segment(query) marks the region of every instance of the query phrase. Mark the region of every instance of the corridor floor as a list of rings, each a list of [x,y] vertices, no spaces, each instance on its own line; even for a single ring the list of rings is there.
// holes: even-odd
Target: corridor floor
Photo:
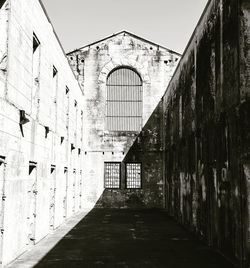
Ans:
[[[81,221],[34,267],[105,267],[109,268],[116,267],[140,267],[189,268],[227,268],[234,267],[218,254],[210,249],[194,238],[181,227],[168,217],[166,213],[162,211],[148,210],[127,210],[105,209],[94,209]]]

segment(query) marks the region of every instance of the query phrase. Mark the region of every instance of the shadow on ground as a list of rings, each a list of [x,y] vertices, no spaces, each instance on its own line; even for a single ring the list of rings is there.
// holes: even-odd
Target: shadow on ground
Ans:
[[[143,268],[148,267],[181,268],[229,268],[234,267],[221,256],[209,248],[193,237],[167,215],[165,211],[159,210],[114,209],[101,209],[95,208],[64,237],[35,267],[105,267],[109,268],[118,267],[139,267]]]

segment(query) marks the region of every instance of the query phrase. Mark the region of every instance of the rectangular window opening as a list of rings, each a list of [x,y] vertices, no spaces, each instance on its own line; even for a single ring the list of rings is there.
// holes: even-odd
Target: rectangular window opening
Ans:
[[[120,169],[121,163],[119,162],[105,162],[104,165],[104,187],[110,189],[119,189],[120,187],[120,175],[121,167]]]
[[[51,174],[55,171],[56,167],[57,166],[52,164],[51,167],[51,171],[50,169]]]
[[[129,189],[137,189],[141,188],[141,163],[126,163],[126,188]]]
[[[3,164],[5,164],[5,161],[6,157],[1,155],[0,156],[0,166]]]
[[[53,66],[53,79],[57,74],[58,72],[55,66]]]
[[[29,176],[31,174],[33,170],[37,167],[37,162],[31,161],[29,161]]]
[[[34,32],[33,35],[33,53],[36,51],[40,44],[40,42]]]

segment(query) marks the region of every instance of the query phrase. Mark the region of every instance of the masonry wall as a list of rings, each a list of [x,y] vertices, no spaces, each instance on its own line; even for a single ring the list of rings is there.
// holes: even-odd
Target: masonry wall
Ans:
[[[122,170],[121,175],[121,182],[122,184],[121,189],[112,189],[114,190],[105,189],[101,197],[95,206],[100,207],[133,208],[139,209],[152,208],[164,208],[164,196],[163,171],[162,127],[162,106],[160,103],[154,111],[141,131],[137,136],[133,144],[124,158],[121,163]],[[141,163],[141,189],[126,189],[126,171],[125,173],[126,163]]]
[[[165,205],[170,214],[211,246],[220,251],[242,267],[249,267],[249,217],[250,213],[249,198],[249,173],[249,144],[249,122],[250,110],[249,93],[250,17],[250,8],[249,1],[221,0],[211,0],[197,26],[163,98],[159,105],[163,105],[162,121],[156,127],[162,126],[163,165],[162,169],[165,193]]]
[[[1,6],[0,13],[0,196],[0,260],[2,265],[9,263],[22,253],[38,242],[67,218],[82,209],[83,205],[82,195],[84,186],[83,178],[84,174],[82,144],[83,137],[82,133],[83,125],[82,98],[83,94],[60,45],[39,1],[35,0],[8,0]],[[33,51],[33,39],[34,33],[41,44]],[[56,69],[53,76],[53,65]]]
[[[67,54],[68,58],[77,77],[84,90],[84,135],[86,139],[84,143],[86,171],[86,180],[88,185],[88,199],[85,203],[92,207],[99,199],[98,206],[101,207],[105,206],[118,207],[129,207],[131,195],[143,206],[148,207],[162,207],[162,202],[160,196],[164,193],[157,188],[156,192],[151,188],[151,192],[143,187],[139,190],[131,190],[125,189],[125,181],[124,164],[129,158],[130,147],[135,143],[139,132],[133,132],[109,131],[106,127],[105,123],[106,107],[106,84],[108,74],[115,68],[122,66],[128,66],[134,69],[140,74],[143,84],[143,126],[147,123],[159,100],[163,94],[171,78],[180,57],[178,53],[172,51],[127,32],[124,31],[97,42],[89,45]],[[117,190],[104,189],[104,162],[112,162],[114,161],[123,162],[122,166],[121,181],[121,189]],[[150,170],[152,175],[150,179],[152,184],[156,184],[160,179],[159,168]],[[144,148],[150,150],[150,142],[147,147],[146,143]],[[154,195],[158,197],[154,201]],[[93,196],[91,199],[91,192]]]

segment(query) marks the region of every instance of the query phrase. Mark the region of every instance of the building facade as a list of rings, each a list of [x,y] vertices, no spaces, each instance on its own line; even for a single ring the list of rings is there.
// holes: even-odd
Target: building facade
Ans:
[[[84,147],[85,153],[84,158],[86,187],[86,205],[93,206],[99,198],[98,206],[129,207],[132,200],[136,199],[141,206],[150,207],[162,207],[163,186],[161,170],[150,174],[150,168],[141,163],[132,159],[128,164],[125,159],[137,136],[146,124],[166,89],[180,58],[180,54],[147,40],[125,31],[123,31],[66,54],[77,78],[83,89],[84,95],[84,138]],[[156,137],[149,140],[149,145],[158,143]],[[162,161],[160,158],[152,161]]]

